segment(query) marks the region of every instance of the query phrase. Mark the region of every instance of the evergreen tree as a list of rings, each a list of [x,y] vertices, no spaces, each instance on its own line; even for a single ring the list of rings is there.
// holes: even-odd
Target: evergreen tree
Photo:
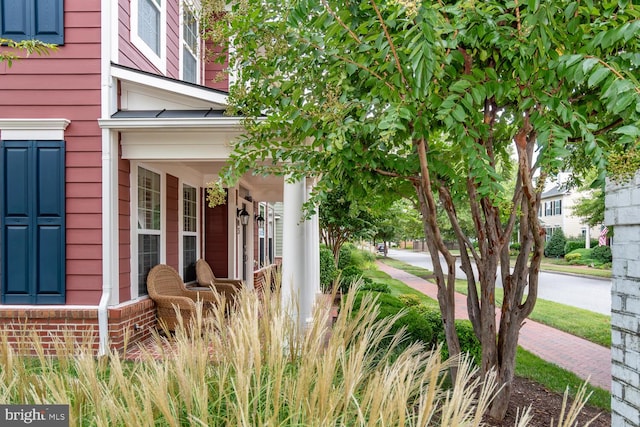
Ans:
[[[553,233],[550,240],[547,243],[545,247],[545,256],[550,257],[559,258],[565,256],[565,249],[566,239],[562,230],[558,228]]]

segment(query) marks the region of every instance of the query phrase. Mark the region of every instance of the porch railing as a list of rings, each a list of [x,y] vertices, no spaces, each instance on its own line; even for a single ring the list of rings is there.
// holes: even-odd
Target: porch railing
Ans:
[[[280,273],[281,267],[279,264],[271,264],[258,270],[254,271],[254,288],[256,291],[263,292],[266,286],[269,286],[269,290],[275,291],[280,284],[281,272]]]

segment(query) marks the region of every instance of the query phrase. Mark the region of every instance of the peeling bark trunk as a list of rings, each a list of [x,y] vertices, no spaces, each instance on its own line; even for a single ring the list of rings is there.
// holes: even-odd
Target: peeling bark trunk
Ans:
[[[485,375],[492,371],[496,372],[500,389],[489,409],[489,415],[496,419],[504,418],[511,394],[511,386],[514,374],[519,331],[523,322],[531,312],[537,296],[537,276],[544,248],[544,232],[541,228],[537,217],[541,188],[534,188],[532,181],[533,168],[532,163],[535,135],[526,121],[515,138],[518,157],[518,175],[512,200],[513,210],[505,219],[491,195],[479,195],[477,185],[471,177],[467,181],[467,189],[472,217],[476,230],[477,249],[461,229],[452,196],[445,182],[432,182],[429,174],[427,158],[427,144],[423,139],[415,142],[420,161],[421,171],[420,181],[413,182],[420,204],[427,244],[434,268],[434,274],[438,289],[438,299],[444,324],[447,343],[451,356],[461,351],[455,327],[455,259],[445,246],[436,221],[437,208],[434,195],[437,190],[441,206],[445,209],[461,250],[461,266],[467,277],[467,311],[475,332],[482,345],[481,373]],[[510,238],[518,220],[521,250],[512,273],[510,266],[509,247]],[[504,290],[503,304],[500,308],[500,319],[496,320],[495,293],[497,274],[501,277]],[[489,138],[481,143],[491,161],[491,167],[495,167],[493,140]],[[477,270],[477,278],[474,274],[474,263]]]
[[[446,341],[450,356],[454,356],[460,353],[460,345],[455,326],[455,258],[446,247],[437,223],[437,210],[428,169],[426,142],[424,138],[415,142],[420,162],[421,174],[420,181],[414,184],[420,205],[421,215],[429,252],[434,269],[434,275],[438,289],[438,301],[444,326]],[[444,257],[446,265],[446,280],[440,256]],[[452,369],[452,377],[456,375],[456,371]]]

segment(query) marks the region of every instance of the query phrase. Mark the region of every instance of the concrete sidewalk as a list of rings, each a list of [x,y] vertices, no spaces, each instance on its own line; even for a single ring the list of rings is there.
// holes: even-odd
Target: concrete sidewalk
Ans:
[[[523,348],[547,361],[574,373],[585,380],[590,377],[590,384],[611,391],[611,353],[609,349],[569,334],[531,320],[526,320],[520,331],[519,344]],[[393,278],[399,280],[430,297],[437,300],[437,289],[436,285],[418,277],[382,263],[378,262],[378,267]],[[466,296],[462,294],[456,294],[456,318],[463,319],[468,319],[466,307]]]

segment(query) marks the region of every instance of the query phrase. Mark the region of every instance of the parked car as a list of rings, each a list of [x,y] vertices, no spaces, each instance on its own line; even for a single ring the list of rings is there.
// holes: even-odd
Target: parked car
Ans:
[[[377,245],[377,252],[381,254],[385,254],[385,247],[384,243],[381,243]]]

